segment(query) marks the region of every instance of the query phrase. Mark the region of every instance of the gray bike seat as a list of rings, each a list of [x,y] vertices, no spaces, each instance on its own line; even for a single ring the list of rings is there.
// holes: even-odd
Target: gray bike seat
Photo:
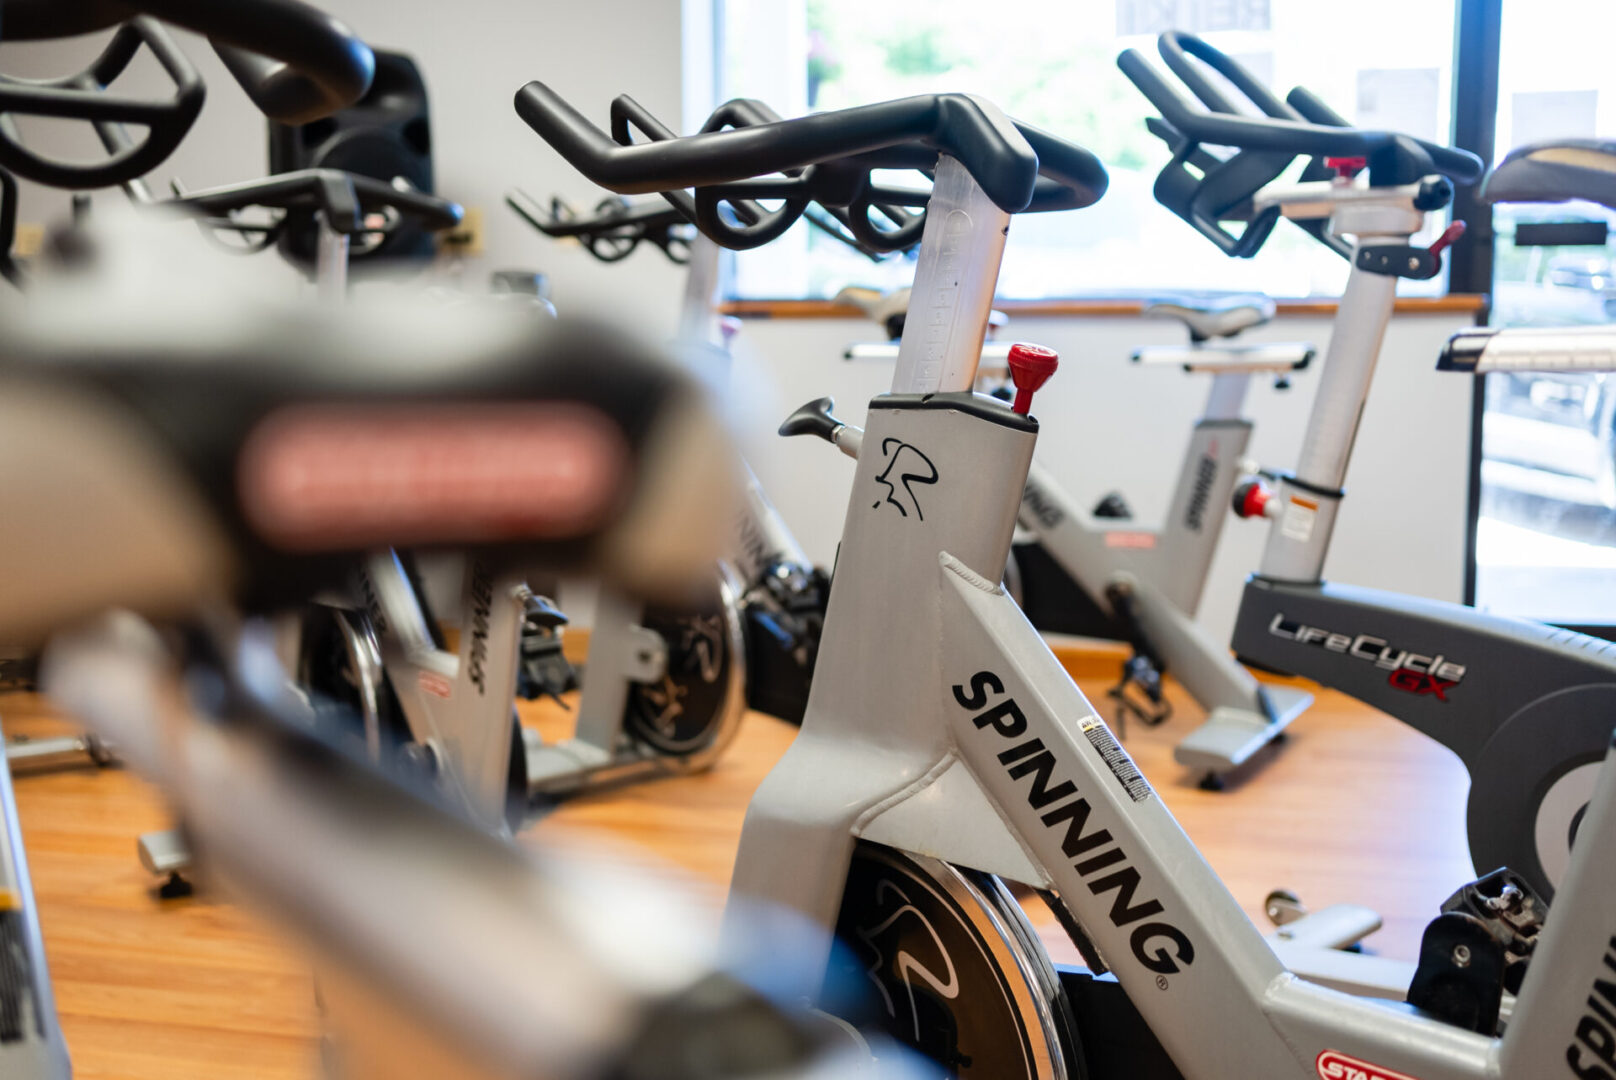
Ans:
[[[1567,139],[1538,142],[1512,150],[1485,180],[1481,197],[1488,202],[1562,202],[1575,199],[1595,202],[1616,210],[1616,140]]]
[[[1270,321],[1275,313],[1275,302],[1266,296],[1237,294],[1216,296],[1196,295],[1180,295],[1147,302],[1142,313],[1145,317],[1171,317],[1183,322],[1189,330],[1193,340],[1200,341],[1222,337],[1232,337],[1244,330]]]

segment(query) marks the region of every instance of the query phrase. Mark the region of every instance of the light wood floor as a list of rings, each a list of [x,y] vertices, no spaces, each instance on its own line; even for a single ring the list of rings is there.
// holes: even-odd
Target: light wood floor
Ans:
[[[315,1018],[309,964],[296,948],[251,915],[214,896],[160,902],[134,854],[136,834],[168,824],[160,796],[133,776],[114,770],[19,777],[18,801],[61,1017],[78,1077],[171,1080],[313,1076]],[[1413,956],[1424,924],[1448,894],[1471,876],[1462,829],[1467,777],[1455,757],[1419,735],[1345,698],[1328,693],[1293,727],[1293,736],[1249,780],[1217,794],[1200,791],[1171,758],[1171,746],[1198,713],[1185,703],[1180,717],[1159,730],[1131,727],[1125,744],[1239,901],[1260,923],[1262,899],[1273,886],[1289,887],[1313,907],[1346,900],[1371,904],[1386,915],[1387,925],[1370,943],[1388,955]],[[524,833],[523,842],[579,843],[579,828],[598,828],[688,871],[703,887],[717,918],[748,796],[793,736],[794,728],[755,713],[747,718],[736,744],[712,773],[579,798]],[[46,734],[60,724],[37,697],[0,695],[0,717],[8,733]],[[554,706],[529,709],[524,718],[549,732],[569,722]],[[1077,958],[1052,923],[1040,927],[1057,961]],[[1104,679],[1079,677],[1086,693],[1103,702]]]

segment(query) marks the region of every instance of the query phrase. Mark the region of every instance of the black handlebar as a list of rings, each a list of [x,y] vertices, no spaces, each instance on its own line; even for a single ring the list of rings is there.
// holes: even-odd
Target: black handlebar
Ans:
[[[1317,156],[1366,157],[1374,184],[1377,158],[1383,158],[1387,151],[1422,152],[1430,162],[1420,175],[1439,173],[1461,183],[1471,183],[1482,175],[1482,161],[1471,153],[1392,132],[1367,130],[1310,121],[1302,112],[1278,100],[1240,64],[1195,35],[1175,30],[1161,34],[1158,48],[1171,69],[1201,100],[1206,107],[1198,108],[1172,89],[1139,52],[1130,48],[1118,57],[1118,66],[1160,111],[1164,120],[1194,142],[1245,149]],[[1189,55],[1202,60],[1237,87],[1266,114],[1263,118],[1242,114],[1193,68]],[[1382,182],[1403,183],[1410,179],[1396,178]],[[1321,105],[1311,94],[1306,99]]]
[[[319,211],[335,231],[350,235],[366,232],[364,214],[389,208],[422,224],[428,230],[444,230],[460,225],[464,210],[456,203],[407,188],[401,188],[367,176],[330,169],[306,169],[196,192],[190,192],[163,204],[218,217],[251,207]]]
[[[689,263],[691,219],[676,205],[661,199],[633,202],[619,196],[610,196],[600,201],[588,216],[581,215],[558,196],[552,197],[548,212],[530,195],[517,188],[506,195],[506,205],[538,231],[550,237],[576,239],[599,261],[612,264],[629,256],[643,242],[659,248],[668,259],[679,266]],[[803,218],[823,233],[879,263],[890,253],[869,247],[851,235],[845,220],[811,206]],[[906,224],[907,215],[899,208],[882,207],[896,225]]]
[[[1090,152],[1025,125],[1014,124],[986,102],[959,94],[926,95],[782,121],[759,102],[740,100],[721,106],[698,134],[678,138],[628,96],[613,101],[610,138],[546,85],[533,81],[517,92],[516,109],[521,118],[590,180],[620,194],[661,193],[721,246],[754,247],[780,236],[814,201],[833,210],[859,241],[879,251],[900,250],[916,243],[923,217],[917,216],[886,232],[869,221],[870,209],[925,205],[927,194],[878,184],[869,176],[873,169],[933,169],[941,152],[960,160],[995,204],[1009,212],[1069,209],[1090,205],[1102,195],[1108,182],[1104,168]],[[757,200],[784,200],[781,210],[760,214]],[[718,208],[727,202],[736,213],[727,218]],[[636,128],[649,142],[633,143]]]
[[[206,94],[200,76],[157,22],[139,17],[120,28],[97,59],[81,73],[50,81],[23,81],[0,77],[0,165],[27,179],[58,188],[89,188],[111,186],[137,179],[166,160],[189,131],[201,109]],[[46,158],[24,146],[13,119],[18,114],[82,120],[98,125],[135,124],[147,128],[146,137],[137,143],[126,139],[108,159],[94,163],[65,162]],[[145,44],[174,85],[173,95],[166,100],[140,100],[105,92],[134,58]],[[11,28],[11,0],[5,0],[4,27]]]
[[[290,125],[321,119],[360,100],[374,77],[374,58],[369,48],[342,22],[300,0],[5,0],[1,28],[6,40],[32,40],[84,34],[143,14],[208,37],[221,59],[255,104],[271,119]]]
[[[598,261],[610,263],[625,259],[643,242],[657,246],[671,262],[681,265],[688,263],[690,254],[689,221],[677,208],[661,200],[633,203],[615,196],[603,199],[589,216],[581,216],[560,197],[553,197],[548,212],[531,196],[520,190],[514,190],[506,195],[506,205],[540,232],[549,237],[577,239]]]
[[[1461,183],[1477,180],[1484,166],[1474,154],[1396,133],[1355,128],[1307,90],[1297,87],[1282,101],[1238,62],[1193,34],[1170,30],[1159,37],[1158,48],[1169,69],[1198,101],[1186,100],[1139,51],[1128,49],[1118,57],[1118,66],[1161,113],[1147,122],[1150,130],[1169,144],[1173,157],[1156,178],[1155,197],[1233,257],[1250,257],[1262,246],[1280,217],[1277,207],[1255,215],[1250,200],[1264,186],[1281,176],[1298,156],[1312,157],[1300,179],[1309,182],[1337,175],[1325,158],[1363,158],[1371,186],[1403,186],[1439,173]],[[1241,111],[1203,72],[1196,60],[1215,71],[1263,114],[1257,117]],[[1350,249],[1328,233],[1325,220],[1299,221],[1298,225],[1342,255]],[[1239,234],[1222,227],[1224,221],[1246,222]],[[1231,148],[1233,155],[1217,154],[1207,147]]]

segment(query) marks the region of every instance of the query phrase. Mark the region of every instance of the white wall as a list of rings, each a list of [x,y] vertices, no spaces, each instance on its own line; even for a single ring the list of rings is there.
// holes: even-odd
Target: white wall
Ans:
[[[482,210],[487,227],[487,254],[464,267],[466,287],[483,288],[489,269],[521,267],[549,271],[556,303],[566,308],[631,303],[634,318],[651,320],[671,334],[676,322],[682,274],[663,259],[640,255],[618,266],[602,266],[577,247],[566,248],[532,231],[503,205],[504,193],[518,185],[545,202],[555,192],[586,208],[603,195],[556,155],[516,116],[512,102],[517,89],[531,79],[544,80],[604,128],[611,98],[628,92],[671,126],[682,125],[681,3],[677,0],[590,0],[574,4],[545,0],[459,0],[451,4],[408,0],[316,0],[378,48],[397,48],[414,56],[422,68],[431,100],[438,193]],[[177,32],[182,48],[202,73],[208,88],[208,103],[187,141],[152,178],[161,191],[173,176],[196,188],[262,177],[267,165],[265,124],[202,40]],[[20,77],[41,77],[78,71],[92,59],[105,35],[59,42],[0,45],[0,70]],[[24,132],[46,146],[76,150],[88,159],[99,149],[86,127],[24,122]],[[66,216],[68,195],[28,185],[21,202],[22,222],[41,222]],[[124,76],[131,90],[159,94],[166,83],[153,66],[144,63]],[[122,199],[115,191],[97,199]]]
[[[1325,570],[1330,578],[1452,601],[1462,598],[1472,380],[1434,371],[1437,352],[1449,334],[1471,322],[1465,314],[1397,316],[1389,330],[1346,483],[1348,494]],[[1042,423],[1038,456],[1081,505],[1090,505],[1113,488],[1124,492],[1142,523],[1161,522],[1191,426],[1200,413],[1208,378],[1165,368],[1142,369],[1127,357],[1140,344],[1182,342],[1183,333],[1164,321],[1103,318],[1014,319],[1004,337],[1047,344],[1061,352],[1062,368],[1040,394],[1033,410]],[[830,393],[843,420],[862,425],[868,399],[890,384],[890,364],[844,362],[841,351],[849,342],[873,340],[873,325],[851,320],[752,320],[736,339],[745,397],[747,454],[756,473],[811,557],[828,565],[833,558],[853,473],[853,462],[818,440],[769,438],[768,432],[795,406]],[[1266,381],[1253,381],[1246,414],[1257,423],[1250,453],[1265,465],[1289,469],[1294,463],[1319,376],[1317,363],[1280,393]],[[1229,517],[1203,602],[1202,615],[1211,632],[1225,639],[1231,630],[1242,581],[1259,563],[1265,527]],[[1253,340],[1308,340],[1323,349],[1328,344],[1329,320],[1315,317],[1283,317],[1249,337]]]

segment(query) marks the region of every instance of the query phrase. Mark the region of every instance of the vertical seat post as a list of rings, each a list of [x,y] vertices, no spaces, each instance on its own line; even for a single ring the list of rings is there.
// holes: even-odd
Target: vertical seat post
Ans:
[[[943,154],[937,166],[892,386],[892,393],[969,392],[975,383],[1011,216],[995,204],[957,159]]]

